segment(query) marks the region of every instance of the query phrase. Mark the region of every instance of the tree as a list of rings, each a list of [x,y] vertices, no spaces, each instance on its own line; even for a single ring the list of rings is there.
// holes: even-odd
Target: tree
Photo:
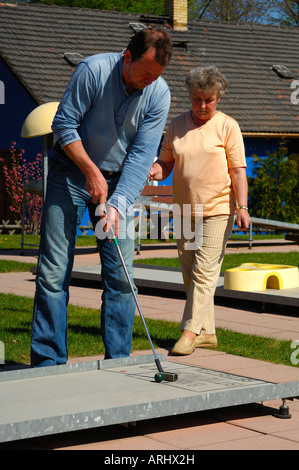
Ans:
[[[60,6],[64,6],[95,9],[104,10],[117,11],[130,12],[134,13],[137,12],[147,14],[164,15],[164,0],[136,0],[138,1],[130,0],[40,0],[33,3],[40,3]]]
[[[193,18],[223,22],[244,23],[248,22],[252,23],[279,24],[283,26],[299,26],[299,0],[188,0],[189,17]],[[164,0],[28,0],[29,3],[39,3],[52,5],[95,9],[159,15],[164,15]]]
[[[243,23],[277,24],[283,26],[299,26],[299,0],[189,0],[189,10],[191,17],[224,22]]]
[[[189,3],[189,8],[193,17],[216,21],[224,22],[243,23],[252,22],[257,23],[262,22],[266,22],[266,16],[271,8],[272,9],[274,0],[197,0]]]
[[[276,0],[277,5],[277,9],[280,20],[279,23],[283,26],[299,26],[299,0]]]
[[[249,207],[251,216],[255,217],[286,222],[295,223],[299,223],[299,201],[298,196],[299,184],[297,164],[296,160],[294,156],[287,156],[287,148],[282,144],[278,150],[264,158],[261,158],[254,155],[255,159],[253,169],[253,173],[254,177],[249,178]]]

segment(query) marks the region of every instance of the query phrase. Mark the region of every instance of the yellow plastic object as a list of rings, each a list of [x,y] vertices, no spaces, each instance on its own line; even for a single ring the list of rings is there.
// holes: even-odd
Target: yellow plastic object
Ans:
[[[26,138],[42,136],[48,134],[52,133],[51,126],[59,104],[59,102],[50,102],[41,105],[34,109],[27,117],[22,127],[21,133],[21,137]]]
[[[227,289],[241,291],[262,291],[268,288],[273,289],[287,289],[299,287],[299,271],[297,266],[251,263],[244,263],[238,267],[226,270],[224,274],[224,288]]]

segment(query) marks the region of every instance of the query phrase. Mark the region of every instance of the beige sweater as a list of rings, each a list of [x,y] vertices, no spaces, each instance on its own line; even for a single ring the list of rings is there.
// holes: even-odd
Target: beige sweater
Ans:
[[[238,123],[231,117],[219,111],[201,127],[197,127],[193,120],[191,111],[179,116],[172,121],[164,137],[159,160],[166,161],[174,161],[173,186],[173,202],[179,205],[182,211],[184,203],[191,205],[191,215],[199,215],[195,210],[196,203],[203,206],[203,217],[224,214],[233,214],[235,207],[235,199],[233,194],[229,168],[240,167],[246,167],[245,151],[242,135]]]

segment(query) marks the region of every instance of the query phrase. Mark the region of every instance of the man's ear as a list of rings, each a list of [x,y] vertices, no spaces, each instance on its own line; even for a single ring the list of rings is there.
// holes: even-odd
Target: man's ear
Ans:
[[[128,50],[127,49],[124,53],[123,58],[124,58],[124,62],[127,66],[128,65],[130,64],[132,59],[131,52]]]

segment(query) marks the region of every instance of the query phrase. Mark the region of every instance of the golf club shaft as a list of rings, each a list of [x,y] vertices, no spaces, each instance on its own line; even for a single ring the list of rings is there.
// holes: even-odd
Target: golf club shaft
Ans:
[[[112,237],[124,270],[127,279],[132,293],[138,310],[144,326],[153,354],[154,354],[155,362],[159,372],[163,374],[163,380],[173,382],[177,380],[178,376],[176,373],[166,372],[163,369],[159,359],[155,351],[148,329],[142,312],[135,292],[134,287],[131,280],[124,260],[116,237],[112,228],[111,229]]]
[[[147,326],[138,301],[134,288],[134,287],[131,280],[124,260],[119,246],[118,241],[113,232],[113,240],[115,245],[124,270],[126,276],[132,292],[136,305],[143,323],[145,330],[153,352],[158,369],[160,372],[164,372],[161,365],[154,348]]]

